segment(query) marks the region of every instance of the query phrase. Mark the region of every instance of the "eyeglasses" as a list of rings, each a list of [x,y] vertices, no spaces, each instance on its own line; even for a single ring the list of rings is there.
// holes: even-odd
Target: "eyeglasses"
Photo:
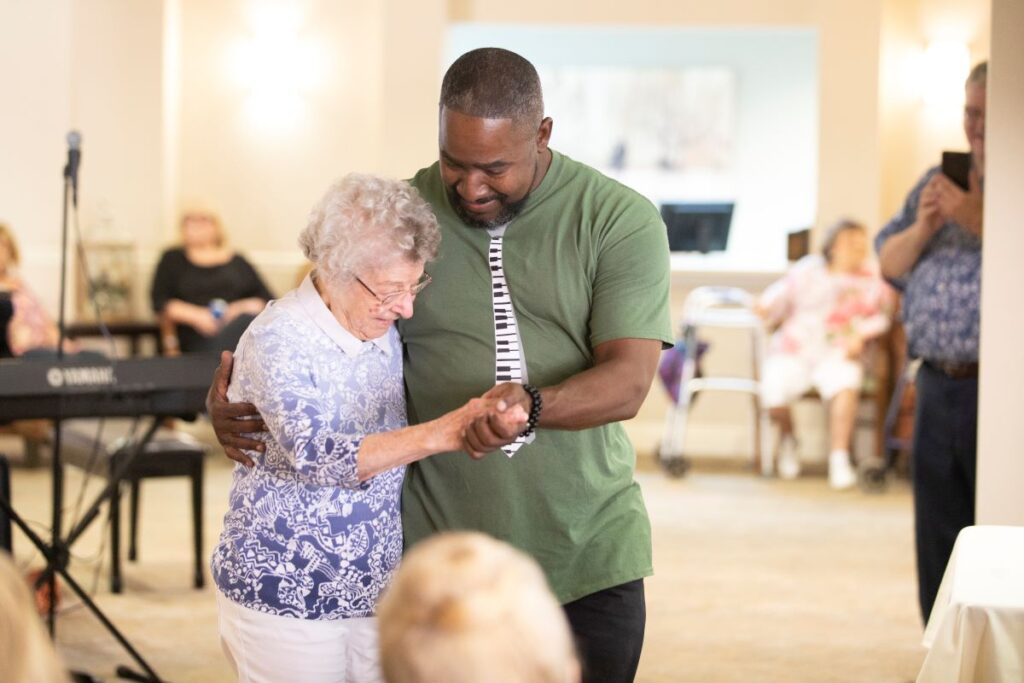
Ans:
[[[422,278],[414,285],[408,289],[387,293],[382,295],[378,294],[357,276],[355,276],[355,280],[375,299],[381,307],[388,307],[403,297],[407,295],[414,298],[418,294],[431,283],[432,279],[428,274],[424,274]]]

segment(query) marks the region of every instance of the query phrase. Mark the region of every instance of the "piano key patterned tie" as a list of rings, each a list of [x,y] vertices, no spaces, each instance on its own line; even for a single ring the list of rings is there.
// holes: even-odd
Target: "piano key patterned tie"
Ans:
[[[489,248],[489,264],[492,282],[492,299],[494,319],[496,358],[495,377],[496,384],[507,382],[525,383],[525,366],[515,314],[503,268],[502,249],[503,228],[492,232]],[[524,443],[533,442],[534,434],[527,437],[520,436],[513,442],[500,448],[508,457],[512,457]]]

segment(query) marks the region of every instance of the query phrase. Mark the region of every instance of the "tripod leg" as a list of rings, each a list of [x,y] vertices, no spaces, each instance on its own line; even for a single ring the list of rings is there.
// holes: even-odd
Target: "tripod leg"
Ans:
[[[11,521],[9,516],[5,513],[0,513],[0,549],[6,550],[9,554],[13,554],[13,545]],[[9,501],[10,497],[10,473],[8,461],[5,455],[0,454],[0,495]]]
[[[121,569],[120,542],[121,538],[120,520],[121,514],[120,483],[115,481],[116,485],[112,490],[109,503],[111,523],[110,527],[111,541],[111,593],[120,594],[123,588]]]
[[[61,576],[67,585],[79,598],[82,602],[107,629],[137,663],[148,675],[149,679],[141,679],[159,683],[160,678],[114,625],[102,612],[85,591],[67,572],[63,563],[58,561],[66,552],[47,543],[33,531],[15,511],[6,496],[0,495],[0,508],[48,560],[48,564],[40,580],[46,580],[46,574],[53,583],[57,574]],[[51,600],[51,605],[56,601]]]
[[[159,683],[160,679],[156,673],[141,656],[124,636],[97,606],[82,587],[72,578],[64,568],[58,566],[57,571],[66,583],[93,614],[107,629],[150,678],[139,679]]]
[[[203,479],[203,455],[200,454],[194,467],[192,478],[192,511],[193,517],[194,551],[195,568],[194,583],[195,588],[202,588],[204,584],[203,561]]]
[[[137,552],[138,519],[139,499],[141,494],[139,478],[132,478],[130,482],[130,523],[128,559],[133,562],[137,561],[138,557]]]

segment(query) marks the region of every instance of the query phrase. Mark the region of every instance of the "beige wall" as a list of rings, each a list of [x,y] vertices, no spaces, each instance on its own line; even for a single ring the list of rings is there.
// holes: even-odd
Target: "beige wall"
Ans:
[[[301,261],[295,242],[310,207],[331,181],[351,170],[376,170],[381,128],[379,94],[381,83],[381,17],[371,3],[294,3],[295,31],[281,33],[282,40],[313,47],[309,62],[298,65],[315,69],[319,77],[297,96],[295,125],[274,126],[274,112],[261,101],[253,102],[243,79],[250,77],[244,68],[259,64],[246,58],[263,59],[263,53],[279,49],[274,32],[262,40],[264,27],[248,11],[254,4],[240,0],[213,2],[183,0],[181,9],[180,124],[176,182],[179,194],[174,198],[177,211],[199,204],[219,212],[233,245],[251,256],[281,290]],[[243,54],[243,64],[232,64],[232,55],[252,44],[257,54]],[[177,241],[177,225],[163,226],[166,242]]]
[[[961,123],[961,103],[953,102],[939,109],[926,107],[920,95],[921,72],[913,66],[930,41],[948,37],[961,42],[969,48],[972,64],[988,58],[990,37],[989,0],[964,0],[953,3],[943,0],[886,0],[883,4],[879,89],[879,111],[881,150],[881,209],[880,224],[884,224],[902,205],[908,191],[927,169],[938,164],[943,149],[967,149]]]
[[[71,2],[0,2],[0,90],[5,98],[0,110],[0,219],[11,225],[21,245],[23,270],[51,310],[55,310],[58,294],[61,205],[61,171],[66,158],[65,135],[71,126],[71,50],[72,40]]]
[[[252,3],[239,0],[216,2],[183,0],[181,5],[180,60],[180,133],[176,166],[177,210],[197,201],[219,210],[234,244],[254,260],[279,292],[289,287],[302,261],[295,242],[310,208],[331,182],[352,171],[375,172],[406,177],[436,157],[436,102],[445,16],[445,3],[384,1],[367,3],[316,1],[290,3],[297,25],[293,39],[313,48],[311,65],[318,77],[301,92],[296,126],[265,127],[249,118],[247,92],[227,63],[236,45],[261,35],[249,13]],[[174,225],[164,228],[166,240],[177,239]]]
[[[119,239],[145,246],[159,230],[162,190],[160,141],[162,133],[161,98],[162,4],[127,0],[90,0],[88,4],[65,2],[7,2],[0,5],[0,88],[6,103],[0,110],[0,214],[10,222],[23,246],[25,274],[51,311],[56,311],[59,292],[61,193],[61,171],[66,158],[65,134],[72,128],[82,131],[82,163],[80,173],[80,223],[84,239]],[[73,278],[76,266],[70,264],[68,275]]]
[[[1024,270],[1020,267],[1024,252],[1024,237],[1018,193],[1024,181],[1024,13],[1024,4],[1017,0],[993,0],[992,62],[988,82],[988,105],[986,139],[986,184],[983,259],[981,354],[983,360],[980,381],[978,454],[977,523],[1024,525],[1024,499],[1021,495],[1021,485],[1024,480],[1024,432],[1020,410],[1024,403],[1024,359],[1019,348],[1024,326],[1018,312],[1017,299],[1024,290]]]
[[[91,0],[73,5],[73,53],[71,77],[71,123],[83,136],[80,198],[82,235],[86,241],[128,243],[134,245],[136,274],[135,315],[145,315],[148,311],[145,271],[148,255],[158,246],[164,203],[163,116],[162,80],[163,62],[163,10],[161,2],[137,2],[133,0]]]

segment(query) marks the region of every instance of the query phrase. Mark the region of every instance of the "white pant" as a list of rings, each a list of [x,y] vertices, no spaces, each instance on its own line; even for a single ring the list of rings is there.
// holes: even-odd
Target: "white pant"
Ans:
[[[765,361],[761,386],[762,401],[766,408],[781,407],[790,404],[814,386],[823,399],[829,400],[841,391],[847,389],[860,390],[863,380],[863,368],[859,361],[849,359],[839,351],[833,351],[821,358],[809,359],[793,354],[771,354]]]
[[[225,597],[218,590],[219,626],[222,647],[236,673],[239,683],[290,683],[297,680],[306,683],[379,683],[383,680],[379,667],[377,621],[375,617],[332,620],[317,620],[294,618],[262,613],[242,606]]]

